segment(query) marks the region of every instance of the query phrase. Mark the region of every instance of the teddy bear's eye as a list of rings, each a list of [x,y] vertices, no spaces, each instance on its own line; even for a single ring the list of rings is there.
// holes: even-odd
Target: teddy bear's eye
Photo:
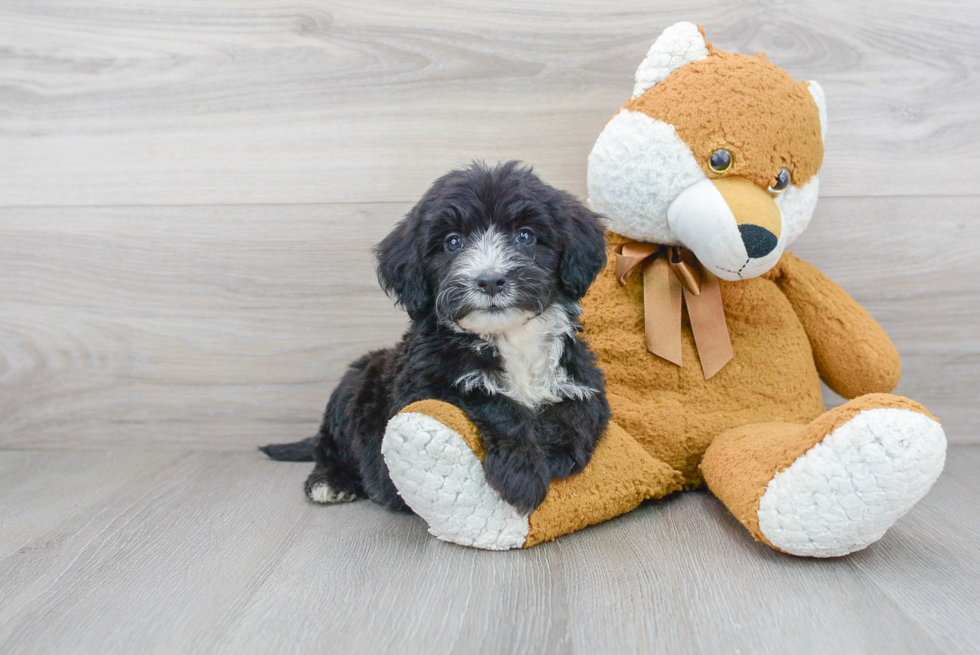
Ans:
[[[734,160],[734,155],[729,151],[725,149],[717,149],[709,156],[708,165],[711,171],[717,174],[723,174],[729,170],[733,164]]]
[[[791,174],[786,168],[782,168],[776,177],[773,185],[771,185],[768,189],[770,193],[779,194],[790,184],[791,178]]]

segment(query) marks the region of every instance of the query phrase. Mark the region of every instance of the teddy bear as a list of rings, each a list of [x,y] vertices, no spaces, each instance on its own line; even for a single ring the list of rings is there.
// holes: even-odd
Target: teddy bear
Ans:
[[[709,44],[701,27],[684,21],[665,29],[637,69],[632,96],[604,126],[588,159],[588,203],[607,220],[608,264],[582,301],[582,328],[604,371],[612,420],[586,469],[578,475],[553,482],[544,503],[528,516],[509,506],[484,480],[479,432],[457,407],[429,399],[406,407],[389,421],[382,450],[398,492],[439,539],[490,550],[529,547],[627,512],[644,501],[706,485],[757,542],[796,556],[837,557],[869,546],[925,495],[944,468],[946,441],[940,422],[918,402],[890,394],[900,378],[900,357],[886,334],[865,309],[817,268],[785,251],[805,230],[815,209],[827,122],[824,92],[816,82],[800,82],[762,56],[727,53]],[[823,407],[820,379],[848,402],[829,411]]]

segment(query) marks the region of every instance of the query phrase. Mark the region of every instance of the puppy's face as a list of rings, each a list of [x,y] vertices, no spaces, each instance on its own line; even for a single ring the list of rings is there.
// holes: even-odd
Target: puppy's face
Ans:
[[[441,322],[463,331],[482,334],[505,332],[517,327],[556,302],[573,303],[583,295],[605,263],[605,240],[599,217],[570,195],[549,186],[515,162],[491,168],[476,164],[441,177],[377,249],[381,285],[401,303],[416,321],[434,312]]]
[[[467,217],[453,214],[440,221],[429,230],[431,265],[438,281],[435,307],[440,319],[446,323],[474,333],[499,333],[518,327],[531,317],[540,313],[555,300],[559,255],[554,232],[532,203],[519,202],[516,206],[491,208],[491,217],[475,213]]]

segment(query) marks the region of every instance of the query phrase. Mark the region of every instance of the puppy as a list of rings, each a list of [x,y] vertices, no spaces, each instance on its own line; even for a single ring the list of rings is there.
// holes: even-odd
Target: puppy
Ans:
[[[578,334],[579,300],[605,265],[605,236],[599,217],[568,193],[554,189],[516,161],[493,167],[474,164],[441,177],[376,249],[380,285],[408,313],[412,323],[400,342],[392,348],[371,352],[354,362],[330,397],[319,434],[302,442],[262,447],[272,459],[316,461],[306,484],[306,494],[317,503],[335,503],[366,497],[393,510],[409,511],[390,479],[380,450],[387,421],[404,406],[421,399],[437,399],[459,406],[479,428],[486,455],[484,465],[487,482],[511,505],[530,514],[545,498],[551,480],[580,472],[587,464],[610,416],[602,376],[588,347]]]

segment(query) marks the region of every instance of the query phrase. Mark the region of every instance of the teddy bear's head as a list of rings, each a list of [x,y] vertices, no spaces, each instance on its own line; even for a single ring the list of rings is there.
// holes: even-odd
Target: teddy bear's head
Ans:
[[[609,230],[632,240],[689,248],[706,268],[721,278],[732,281],[760,276],[774,266],[785,249],[807,226],[816,204],[826,122],[824,94],[817,82],[799,82],[761,56],[726,53],[709,45],[700,27],[684,21],[667,28],[653,45],[636,72],[633,96],[602,130],[588,159],[588,190],[591,207],[606,216]]]

